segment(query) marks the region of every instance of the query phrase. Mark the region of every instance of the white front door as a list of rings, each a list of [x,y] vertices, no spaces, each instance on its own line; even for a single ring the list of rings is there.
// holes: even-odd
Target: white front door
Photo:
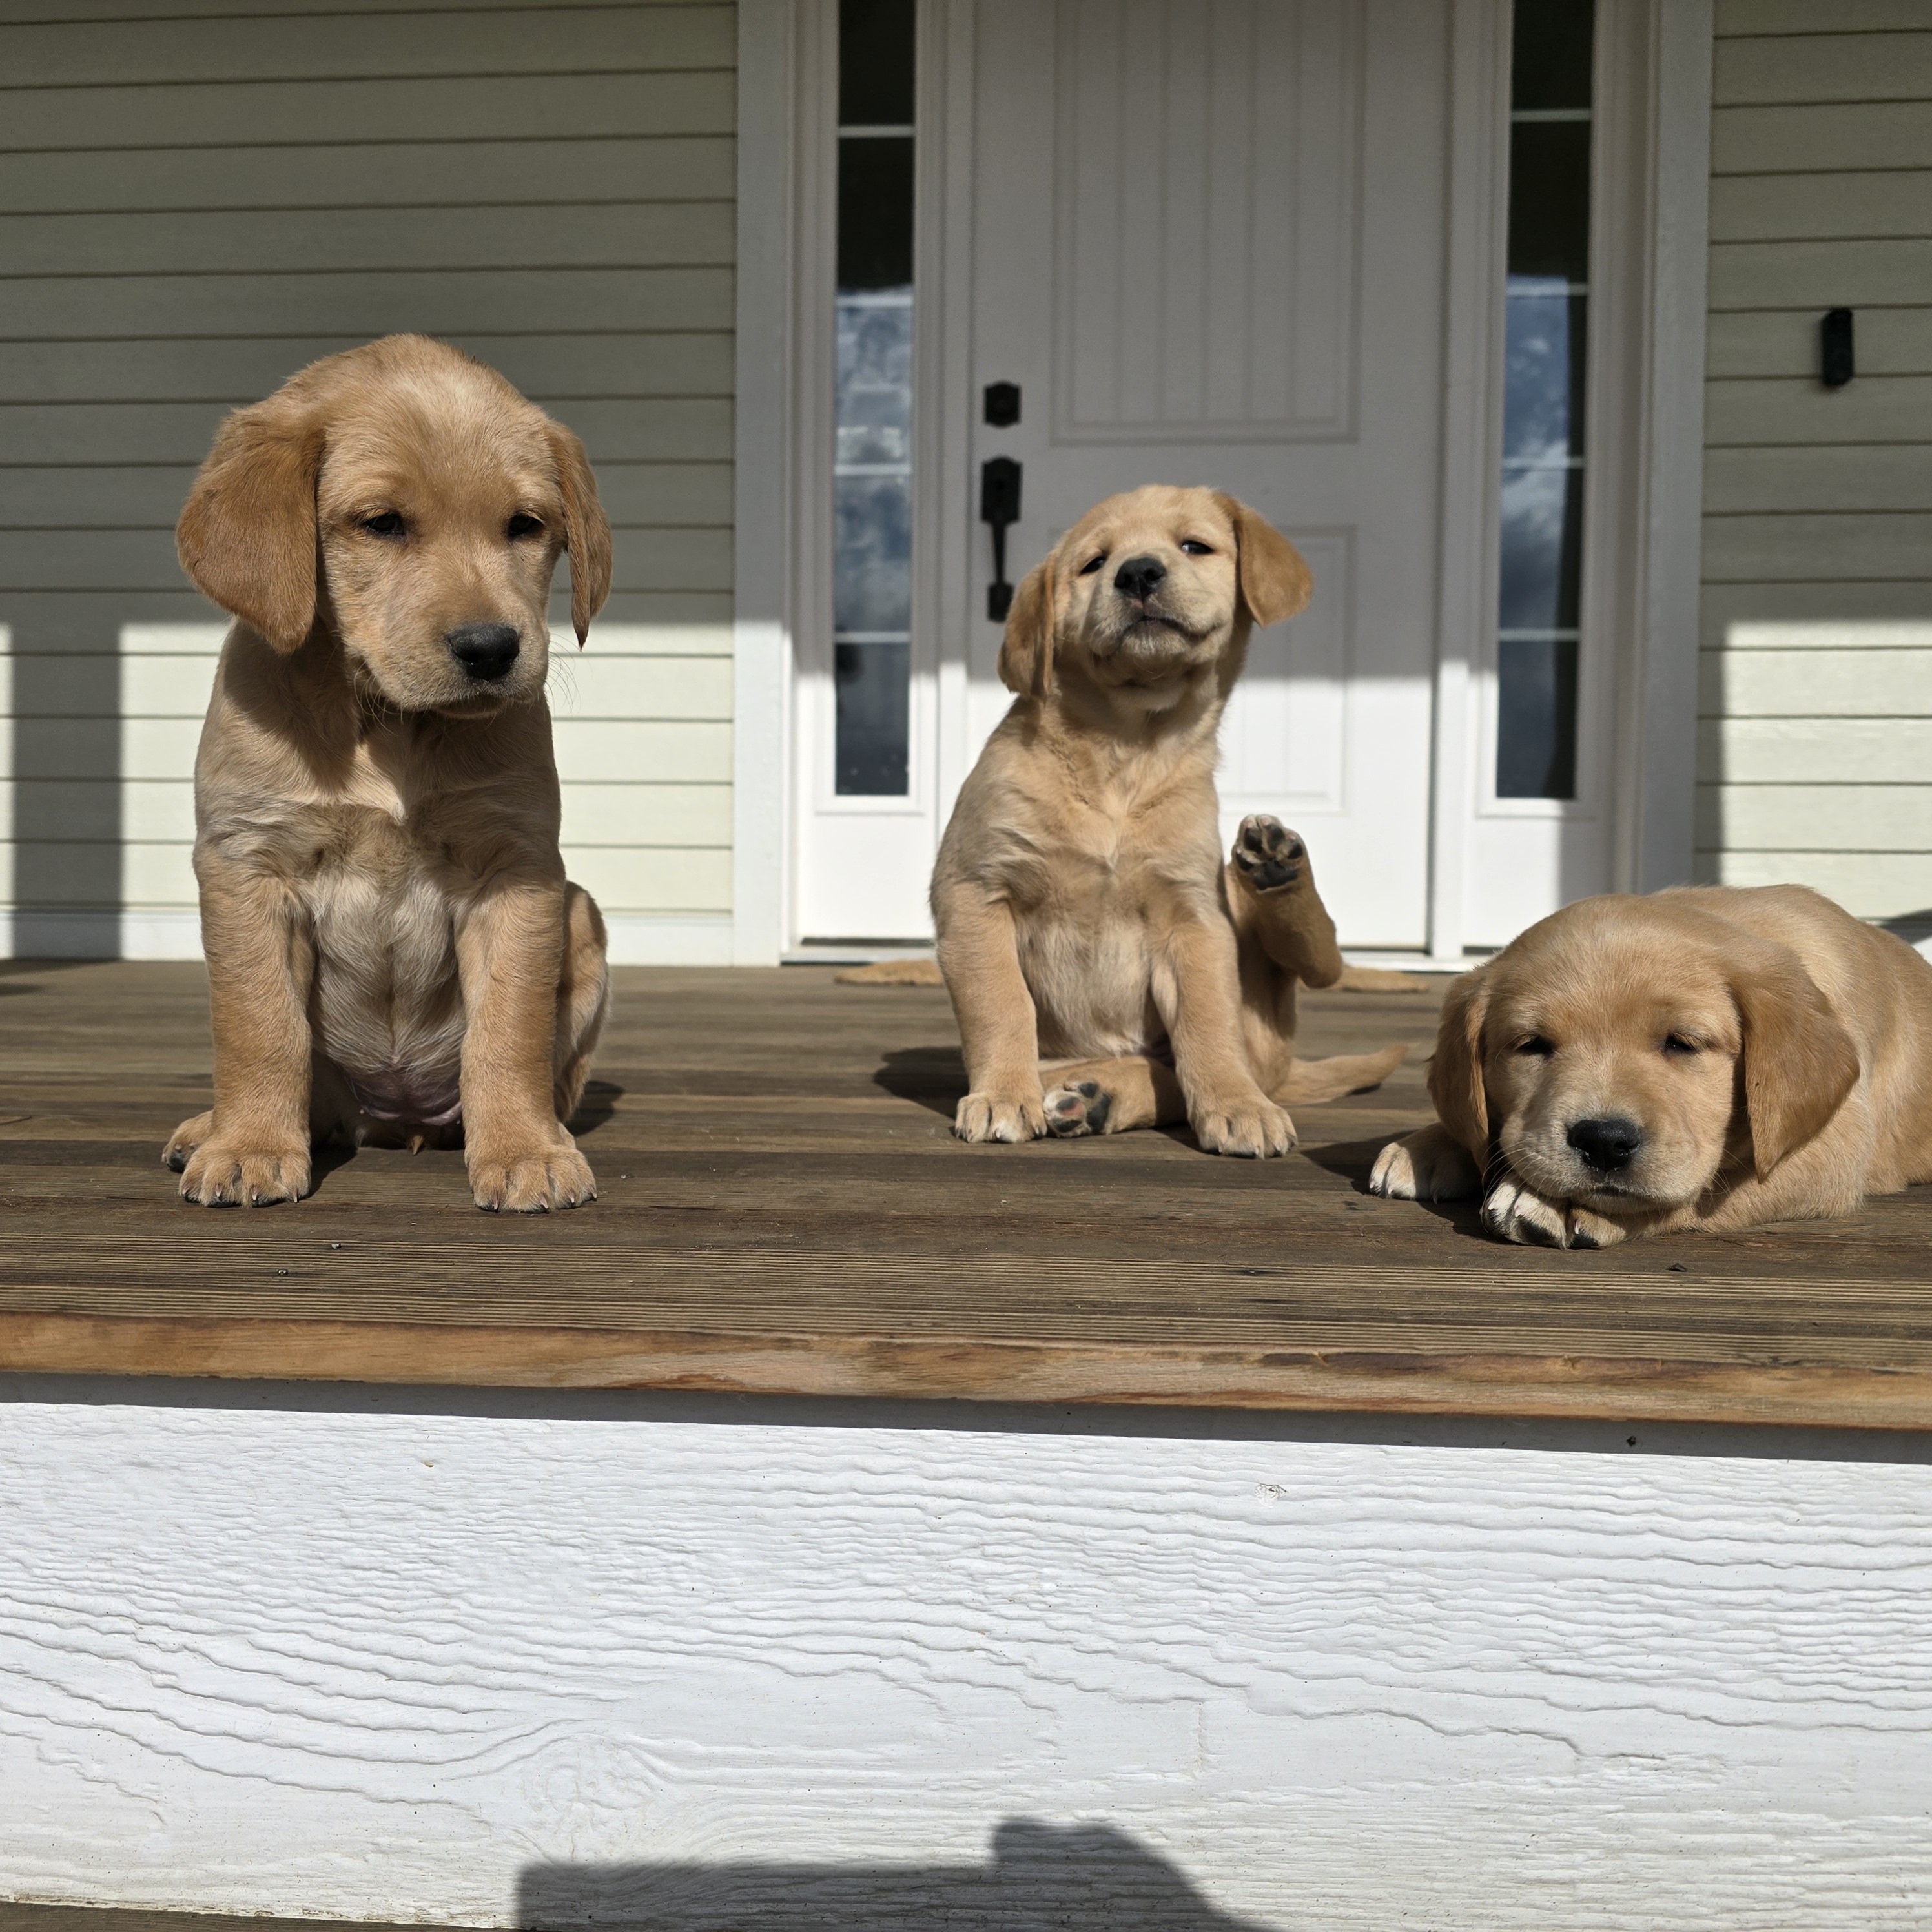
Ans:
[[[977,11],[973,306],[976,464],[1004,454],[1022,464],[1023,516],[1008,540],[1016,578],[1098,498],[1149,482],[1219,486],[1254,506],[1292,538],[1312,567],[1316,592],[1304,616],[1258,634],[1224,726],[1221,796],[1227,831],[1250,811],[1273,812],[1304,834],[1345,944],[1418,948],[1426,942],[1442,382],[1448,10],[1434,0],[981,0]],[[976,744],[1004,708],[992,669],[1000,632],[983,607],[992,546],[976,531],[969,729]],[[992,427],[980,399],[1000,382],[1019,389],[1018,422]]]

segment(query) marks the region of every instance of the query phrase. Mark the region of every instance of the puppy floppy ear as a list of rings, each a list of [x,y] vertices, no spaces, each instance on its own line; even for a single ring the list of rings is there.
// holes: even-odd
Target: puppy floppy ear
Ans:
[[[315,622],[317,590],[316,487],[325,440],[321,422],[311,408],[282,394],[230,414],[223,422],[177,523],[177,555],[187,575],[210,600],[247,623],[280,652],[292,652],[306,640]]]
[[[580,648],[585,641],[591,622],[608,600],[612,578],[612,542],[610,524],[599,501],[595,477],[581,440],[572,430],[552,422],[547,427],[565,506],[566,548],[571,569],[572,624]]]
[[[1486,1162],[1490,1136],[1483,1072],[1481,1034],[1489,1000],[1489,988],[1484,970],[1478,968],[1456,977],[1450,983],[1440,1012],[1437,1042],[1427,1070],[1427,1088],[1442,1123],[1470,1152],[1480,1170]]]
[[[1018,694],[1043,699],[1054,691],[1054,610],[1053,558],[1051,555],[1027,574],[1016,590],[1009,614],[998,662],[998,673],[1003,683]]]
[[[1312,572],[1296,548],[1254,510],[1226,494],[1216,493],[1218,503],[1234,525],[1237,533],[1238,585],[1256,625],[1263,627],[1298,614],[1309,603],[1313,588]]]
[[[1857,1084],[1861,1069],[1857,1048],[1817,986],[1788,949],[1768,946],[1748,971],[1735,971],[1732,988],[1742,1024],[1742,1068],[1756,1176],[1762,1182],[1784,1158],[1822,1131]]]

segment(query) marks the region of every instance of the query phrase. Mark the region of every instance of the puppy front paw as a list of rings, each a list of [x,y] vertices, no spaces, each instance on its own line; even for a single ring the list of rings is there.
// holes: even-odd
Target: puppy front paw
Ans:
[[[1368,1183],[1370,1192],[1387,1198],[1434,1201],[1466,1199],[1478,1192],[1480,1178],[1475,1163],[1462,1144],[1438,1125],[1425,1128],[1384,1146],[1378,1156]]]
[[[466,1157],[475,1204],[488,1211],[541,1212],[574,1208],[596,1198],[594,1175],[586,1160],[566,1136],[560,1144],[527,1151],[496,1154],[487,1148],[472,1149]]]
[[[1299,836],[1270,814],[1250,814],[1241,822],[1232,850],[1232,859],[1247,883],[1258,892],[1277,890],[1297,883],[1302,876],[1306,856],[1305,845]]]
[[[1023,1143],[1045,1135],[1048,1126],[1042,1095],[1036,1087],[1032,1092],[989,1090],[969,1094],[957,1105],[954,1127],[956,1137],[969,1142],[996,1142],[1010,1144]]]
[[[1628,1238],[1627,1228],[1592,1211],[1545,1198],[1510,1174],[1506,1174],[1484,1201],[1480,1216],[1486,1228],[1497,1238],[1522,1244],[1544,1246],[1568,1250],[1595,1250],[1615,1245]]]
[[[1056,1088],[1046,1095],[1044,1106],[1047,1131],[1054,1137],[1072,1138],[1102,1135],[1107,1132],[1112,1098],[1096,1081],[1084,1080]]]
[[[206,1207],[261,1206],[300,1199],[310,1190],[310,1152],[306,1142],[276,1144],[243,1132],[230,1133],[216,1128],[209,1114],[183,1124],[168,1145],[164,1160],[182,1174],[178,1191],[184,1198]]]
[[[1198,1141],[1205,1150],[1238,1157],[1262,1158],[1285,1154],[1298,1143],[1295,1131],[1288,1114],[1257,1091],[1252,1099],[1206,1106],[1190,1121]]]

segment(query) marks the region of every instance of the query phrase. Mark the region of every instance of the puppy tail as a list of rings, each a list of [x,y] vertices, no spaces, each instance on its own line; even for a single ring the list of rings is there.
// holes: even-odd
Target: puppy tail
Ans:
[[[1408,1056],[1409,1046],[1399,1042],[1371,1054],[1335,1056],[1314,1060],[1295,1060],[1284,1085],[1272,1096],[1284,1105],[1318,1103],[1376,1088]]]

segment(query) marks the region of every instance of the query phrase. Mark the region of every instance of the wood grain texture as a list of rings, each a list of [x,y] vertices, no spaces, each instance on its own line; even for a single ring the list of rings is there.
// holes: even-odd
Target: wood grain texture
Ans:
[[[1646,1452],[1641,1425],[1568,1454],[1496,1446],[867,1425],[631,1412],[444,1413],[404,1406],[154,1406],[130,1400],[76,1403],[22,1390],[1,1407],[0,1893],[115,1905],[504,1926],[628,1925],[656,1932],[1382,1932],[1405,1924],[1456,1932],[1907,1931],[1932,1910],[1931,1522],[1923,1466]],[[30,1919],[4,1932],[88,1932]]]
[[[599,1175],[600,1200],[575,1216],[494,1220],[469,1209],[454,1154],[326,1159],[318,1193],[298,1208],[243,1214],[193,1212],[178,1204],[155,1151],[177,1119],[206,1103],[206,1017],[196,968],[120,965],[18,970],[0,981],[0,1366],[154,1373],[1354,1408],[1932,1426],[1932,1289],[1922,1264],[1926,1208],[1916,1196],[1880,1202],[1851,1222],[1558,1256],[1487,1242],[1469,1211],[1375,1201],[1361,1183],[1382,1140],[1429,1118],[1416,1066],[1380,1091],[1299,1115],[1304,1150],[1282,1162],[1246,1164],[1202,1155],[1184,1134],[975,1149],[953,1141],[948,1125],[962,1078],[948,1005],[936,988],[835,986],[826,970],[626,972],[580,1133]],[[1432,1040],[1433,1003],[1426,994],[1311,996],[1310,1051]]]

